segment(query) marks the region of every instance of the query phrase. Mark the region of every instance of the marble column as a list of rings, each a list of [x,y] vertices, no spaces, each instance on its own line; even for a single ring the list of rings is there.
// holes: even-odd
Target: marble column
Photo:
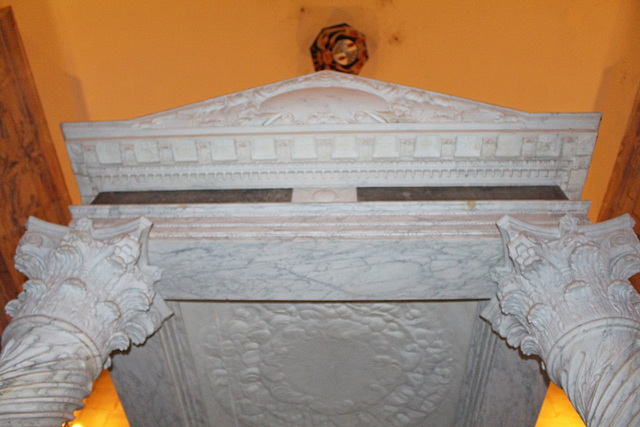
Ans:
[[[498,284],[498,291],[482,315],[511,346],[519,347],[524,354],[538,356],[552,381],[564,389],[582,419],[590,427],[624,427],[640,425],[640,298],[627,279],[640,270],[640,244],[633,230],[633,220],[628,216],[593,225],[579,225],[575,218],[567,216],[561,220],[558,228],[542,228],[505,216],[498,223],[505,245],[505,263],[494,270],[494,279]]]
[[[142,344],[172,313],[154,289],[154,282],[160,278],[160,269],[147,265],[146,242],[151,223],[145,218],[107,228],[94,229],[91,220],[77,219],[69,228],[30,218],[16,254],[16,268],[29,277],[19,298],[8,302],[6,310],[13,318],[2,336],[2,352],[0,356],[0,425],[39,426],[58,426],[74,417],[72,412],[82,407],[82,400],[89,395],[93,381],[104,367],[109,367],[111,351],[127,349],[131,343]]]

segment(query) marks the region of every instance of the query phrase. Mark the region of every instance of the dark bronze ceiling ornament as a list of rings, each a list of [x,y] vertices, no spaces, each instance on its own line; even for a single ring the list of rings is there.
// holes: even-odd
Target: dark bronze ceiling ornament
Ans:
[[[358,74],[365,63],[368,59],[368,54],[365,41],[365,36],[344,22],[343,24],[323,28],[316,38],[310,49],[316,71],[327,70],[332,70],[347,73]]]

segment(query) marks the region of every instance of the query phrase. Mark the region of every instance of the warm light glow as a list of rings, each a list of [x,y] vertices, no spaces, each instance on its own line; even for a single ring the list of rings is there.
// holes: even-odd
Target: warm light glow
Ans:
[[[568,427],[584,427],[585,425],[582,421],[565,394],[564,391],[551,382],[548,392],[535,427],[555,427],[559,426]]]

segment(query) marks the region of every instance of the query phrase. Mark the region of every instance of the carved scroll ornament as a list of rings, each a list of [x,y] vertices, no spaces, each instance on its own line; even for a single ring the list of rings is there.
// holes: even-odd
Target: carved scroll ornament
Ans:
[[[498,292],[482,315],[510,345],[520,348],[524,354],[539,356],[552,381],[562,387],[586,424],[591,427],[632,426],[640,425],[640,298],[627,279],[640,270],[640,244],[633,231],[633,220],[627,215],[601,224],[580,226],[576,218],[565,216],[556,229],[538,227],[507,217],[497,222],[506,246],[505,265],[494,270],[494,279],[498,284]]]
[[[110,362],[110,353],[115,350],[126,350],[131,343],[140,344],[156,331],[171,312],[152,286],[160,277],[160,270],[147,264],[145,246],[151,223],[145,218],[110,228],[94,229],[90,219],[78,219],[72,227],[57,226],[31,217],[16,253],[16,268],[28,276],[22,294],[7,304],[6,311],[14,318],[3,333],[0,360],[0,425],[41,426],[59,425],[73,418],[73,411],[82,407],[82,399],[89,395],[93,381]]]

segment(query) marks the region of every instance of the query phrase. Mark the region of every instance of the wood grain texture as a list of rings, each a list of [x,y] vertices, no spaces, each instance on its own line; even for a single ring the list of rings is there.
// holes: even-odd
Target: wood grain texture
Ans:
[[[627,213],[631,215],[636,222],[634,229],[635,233],[640,236],[640,88],[638,89],[635,101],[628,127],[622,142],[616,163],[599,217],[599,222]],[[634,276],[631,280],[635,288],[640,292],[640,274]]]
[[[20,291],[25,278],[14,269],[13,259],[17,245],[25,230],[24,225],[29,216],[35,216],[48,221],[65,225],[71,220],[67,207],[70,201],[62,176],[32,75],[19,34],[14,16],[10,7],[1,7],[0,12],[0,281],[0,307],[4,307],[9,300],[15,298]],[[4,329],[10,318],[0,314],[0,328]]]

